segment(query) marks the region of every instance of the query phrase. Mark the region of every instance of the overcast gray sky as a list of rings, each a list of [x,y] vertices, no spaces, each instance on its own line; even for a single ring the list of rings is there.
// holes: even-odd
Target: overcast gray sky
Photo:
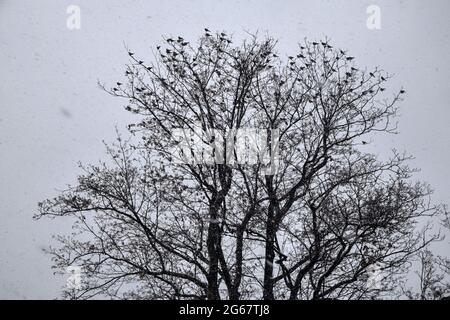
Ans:
[[[108,0],[0,0],[0,298],[56,298],[65,279],[53,276],[50,258],[41,251],[50,243],[52,234],[71,230],[68,221],[32,221],[38,201],[53,196],[68,183],[73,183],[78,173],[77,162],[95,162],[104,156],[103,140],[113,140],[115,124],[122,129],[134,118],[121,108],[124,101],[112,98],[97,87],[97,80],[112,84],[121,78],[127,58],[124,42],[141,57],[150,59],[150,49],[166,35],[179,35],[194,41],[205,28],[233,33],[238,37],[244,36],[245,30],[253,32],[258,30],[279,39],[278,51],[282,54],[295,53],[296,43],[306,37],[312,40],[329,37],[334,45],[346,49],[356,57],[358,66],[372,68],[378,66],[396,75],[390,86],[396,90],[403,86],[407,90],[406,100],[401,104],[400,135],[375,139],[370,147],[383,154],[392,147],[407,151],[416,157],[412,164],[422,170],[416,177],[430,183],[435,190],[434,201],[450,203],[450,137],[449,133],[450,103],[449,42],[450,22],[450,0],[371,1],[353,0],[291,1],[259,0],[192,0],[188,1]],[[367,7],[373,4],[381,8],[381,30],[371,30],[366,27]],[[78,5],[81,10],[81,30],[69,30],[66,25],[68,5]]]

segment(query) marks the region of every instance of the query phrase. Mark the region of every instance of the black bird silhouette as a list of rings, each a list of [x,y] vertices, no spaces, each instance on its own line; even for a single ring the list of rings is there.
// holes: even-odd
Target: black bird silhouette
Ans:
[[[142,64],[145,62],[141,60],[139,61],[137,62],[142,65]]]
[[[226,34],[222,32],[221,35],[223,37],[227,36],[226,35]]]
[[[156,50],[158,50],[162,47],[158,45],[156,48],[158,49]]]
[[[206,33],[205,35],[206,37],[210,37],[212,35],[210,33]]]
[[[166,41],[170,43],[174,41],[172,38],[168,38]]]
[[[346,59],[347,61],[351,61],[355,58],[353,57],[347,57]]]
[[[362,144],[365,145],[368,143],[366,141],[362,141]]]
[[[210,30],[208,28],[204,28],[205,32],[210,32]]]
[[[369,73],[371,77],[374,77],[375,76],[374,73],[371,72]]]
[[[116,86],[121,86],[123,84],[120,82],[115,83],[118,85]]]
[[[401,91],[400,89],[400,94],[402,94],[406,93],[406,91],[402,89]]]
[[[359,70],[353,67],[351,67],[352,72],[353,71],[356,71]]]
[[[387,80],[382,76],[381,75],[381,80],[383,81]]]
[[[315,46],[319,44],[317,42],[313,42],[311,43]]]
[[[275,263],[280,264],[285,261],[287,260],[287,256],[281,253],[280,252],[280,257],[279,259],[275,261]]]
[[[306,57],[302,54],[300,54],[296,56],[298,57],[296,58],[304,58]]]
[[[134,53],[130,51],[129,54],[129,56],[133,56],[134,54]]]
[[[382,92],[385,91],[385,88],[380,88],[381,93]]]
[[[341,50],[340,49],[340,53],[343,55],[347,54],[344,52],[346,51]]]
[[[300,46],[300,49],[303,50],[306,48],[304,46]]]

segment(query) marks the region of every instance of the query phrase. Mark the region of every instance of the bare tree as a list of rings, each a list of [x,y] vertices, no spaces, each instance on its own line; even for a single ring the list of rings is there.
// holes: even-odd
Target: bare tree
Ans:
[[[381,161],[363,150],[376,132],[387,133],[395,131],[396,103],[400,101],[404,90],[387,96],[385,86],[390,76],[379,69],[368,71],[357,68],[352,57],[342,50],[333,48],[328,42],[304,42],[297,53],[283,60],[275,50],[276,41],[270,38],[262,39],[252,35],[236,47],[224,32],[213,34],[208,29],[195,46],[181,37],[166,39],[166,46],[157,46],[152,63],[140,60],[129,50],[130,62],[125,71],[126,80],[109,89],[103,86],[111,95],[128,99],[126,109],[140,116],[141,121],[130,125],[130,130],[139,142],[121,141],[109,148],[110,162],[86,167],[77,184],[56,198],[44,201],[37,216],[71,216],[77,219],[74,235],[57,237],[63,245],[52,250],[57,269],[76,264],[84,267],[87,276],[82,289],[68,293],[75,298],[88,298],[98,295],[114,297],[184,299],[258,298],[271,299],[353,299],[374,298],[391,289],[397,278],[404,273],[412,256],[437,236],[428,235],[428,224],[421,231],[417,227],[418,221],[443,212],[442,207],[429,205],[430,189],[424,184],[412,182],[406,156],[394,152],[391,160]],[[242,161],[237,136],[240,129],[264,130],[262,145],[249,142],[246,147],[257,149],[255,162]],[[381,273],[383,286],[367,286],[371,267],[376,265]]]
[[[438,256],[436,256],[427,248],[420,251],[417,255],[418,270],[415,273],[419,281],[419,285],[417,290],[413,289],[403,289],[403,293],[407,298],[417,300],[434,300],[449,299],[450,291],[448,260]]]
[[[418,265],[418,269],[415,274],[419,281],[418,288],[413,288],[405,289],[404,283],[402,286],[402,292],[407,298],[417,300],[450,300],[450,262],[449,258],[433,254],[433,253],[430,247],[425,247],[424,249],[419,251],[416,256],[416,262]],[[450,221],[447,215],[444,219],[443,226],[450,229]]]

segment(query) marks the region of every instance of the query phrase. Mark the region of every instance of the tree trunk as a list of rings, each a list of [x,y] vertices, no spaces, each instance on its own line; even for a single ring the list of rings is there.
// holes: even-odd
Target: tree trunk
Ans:
[[[220,206],[221,201],[218,197],[214,197],[211,202],[209,212],[209,223],[207,239],[207,247],[209,259],[209,267],[207,279],[208,283],[207,298],[209,300],[220,300],[218,277],[219,269],[219,257],[220,235],[220,230],[218,218],[218,214]]]
[[[273,289],[273,266],[275,255],[274,241],[275,237],[275,224],[274,209],[271,203],[268,210],[268,215],[266,225],[266,237],[265,260],[264,277],[263,300],[274,300]]]

